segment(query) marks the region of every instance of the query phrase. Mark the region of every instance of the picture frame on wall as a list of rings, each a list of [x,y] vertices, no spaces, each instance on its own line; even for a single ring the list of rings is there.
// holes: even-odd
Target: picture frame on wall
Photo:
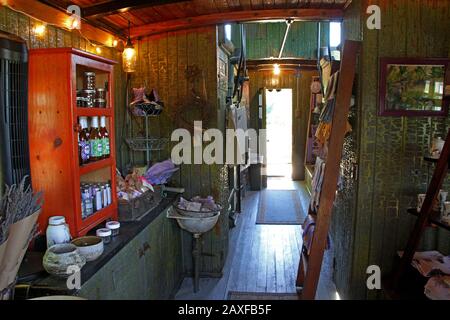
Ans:
[[[450,81],[450,59],[414,58],[380,58],[379,104],[379,116],[438,116],[445,117],[448,113],[450,99],[448,88]]]

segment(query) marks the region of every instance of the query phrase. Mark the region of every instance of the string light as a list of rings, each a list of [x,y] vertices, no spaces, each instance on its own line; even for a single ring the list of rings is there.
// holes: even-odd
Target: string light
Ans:
[[[95,46],[95,50],[97,54],[101,54],[102,52],[102,51],[101,47],[100,47],[96,45]]]
[[[35,26],[30,30],[38,37],[43,37],[47,31],[47,26],[53,26],[59,28],[65,28],[71,30],[77,29],[81,37],[86,40],[88,44],[95,47],[95,51],[99,54],[102,52],[102,48],[107,46],[101,46],[93,44],[86,36],[84,36],[79,27],[80,27],[79,19],[75,17],[69,16],[65,22],[63,26],[53,23],[45,22],[41,20],[36,18],[29,14],[20,10],[13,8],[7,4],[3,3],[4,6],[29,18],[37,21]],[[114,39],[116,40],[111,41],[112,47],[118,47],[118,40]]]
[[[77,18],[75,17],[69,17],[68,19],[68,23],[69,29],[73,30],[74,29],[78,29],[79,25],[79,22]]]
[[[39,24],[33,27],[33,33],[37,36],[42,38],[46,31],[46,27],[45,24]]]

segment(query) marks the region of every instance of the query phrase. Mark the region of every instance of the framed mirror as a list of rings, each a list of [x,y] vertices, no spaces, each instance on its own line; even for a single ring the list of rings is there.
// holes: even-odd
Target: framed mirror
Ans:
[[[450,83],[450,59],[429,59],[407,58],[380,58],[380,65],[379,110],[379,116],[446,116],[448,112],[448,108],[450,99],[448,87]]]

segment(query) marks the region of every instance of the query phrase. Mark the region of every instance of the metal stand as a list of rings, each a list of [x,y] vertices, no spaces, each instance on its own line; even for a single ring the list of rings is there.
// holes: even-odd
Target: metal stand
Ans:
[[[134,152],[144,152],[145,154],[146,165],[149,165],[151,160],[151,151],[161,151],[165,149],[169,141],[169,138],[153,138],[150,136],[149,119],[151,117],[156,117],[156,115],[140,116],[130,116],[128,113],[127,117],[128,133],[128,137],[129,138],[125,139],[128,146],[131,152],[130,158],[133,164],[135,164]],[[140,118],[144,119],[145,125],[145,137],[140,137],[134,136],[133,122],[133,118]]]
[[[196,294],[199,290],[200,267],[201,263],[201,234],[197,233],[193,234],[193,251],[192,251],[194,267],[194,291]]]

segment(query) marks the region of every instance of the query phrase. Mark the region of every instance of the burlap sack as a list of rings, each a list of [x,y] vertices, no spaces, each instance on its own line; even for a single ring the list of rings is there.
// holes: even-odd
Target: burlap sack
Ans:
[[[37,221],[40,211],[40,210],[28,217],[11,225],[9,232],[9,235],[5,252],[3,254],[3,258],[0,265],[0,291],[7,287],[14,282],[21,263],[28,247],[30,235]]]

